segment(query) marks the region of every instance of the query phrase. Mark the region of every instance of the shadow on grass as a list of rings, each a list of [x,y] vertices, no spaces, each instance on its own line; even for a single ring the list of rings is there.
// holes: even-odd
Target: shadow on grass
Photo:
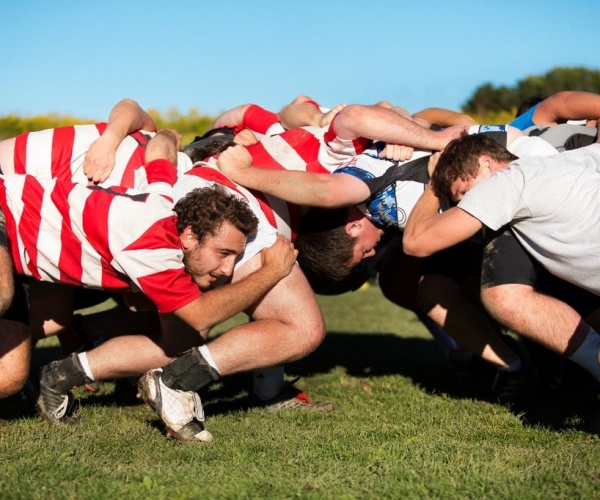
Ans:
[[[366,333],[329,332],[321,346],[309,356],[286,366],[287,376],[306,378],[316,374],[326,374],[337,368],[342,368],[348,376],[359,378],[370,378],[389,375],[399,375],[410,379],[430,395],[443,394],[456,399],[465,398],[487,400],[495,372],[487,365],[477,360],[467,367],[458,370],[446,361],[434,341],[429,339],[400,337],[391,333]],[[566,368],[557,363],[557,359],[550,359],[548,373],[542,373],[542,382],[533,388],[530,395],[511,409],[528,426],[541,426],[555,430],[582,429],[595,407],[595,398],[598,388],[589,375],[570,363]],[[248,373],[227,377],[202,394],[207,416],[246,410],[250,406],[251,377]],[[34,350],[33,365],[41,365],[60,357],[60,349],[44,347]],[[125,404],[112,394],[86,396],[81,402],[82,406]],[[555,383],[557,376],[562,377],[562,384]]]

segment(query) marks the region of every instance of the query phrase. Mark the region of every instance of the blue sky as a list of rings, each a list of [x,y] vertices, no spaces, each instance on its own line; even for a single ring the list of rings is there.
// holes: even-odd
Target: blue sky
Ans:
[[[170,1],[13,0],[3,4],[0,41],[3,51],[0,85],[0,115],[15,113],[22,115],[57,113],[104,120],[113,104],[123,97],[135,98],[142,106],[165,112],[173,105],[185,114],[191,107],[210,115],[250,101],[275,111],[299,94],[306,93],[327,107],[342,102],[367,104],[386,99],[413,112],[431,105],[457,109],[484,83],[512,85],[526,76],[544,73],[557,66],[582,66],[600,70],[600,3],[596,0],[496,1],[437,1],[371,0],[237,1],[176,0]]]

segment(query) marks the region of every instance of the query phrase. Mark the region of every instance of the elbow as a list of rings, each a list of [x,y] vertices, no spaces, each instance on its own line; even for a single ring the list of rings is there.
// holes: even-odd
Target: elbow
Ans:
[[[403,250],[406,255],[416,257],[422,258],[431,255],[423,245],[419,242],[418,238],[410,236],[405,233],[403,237]]]

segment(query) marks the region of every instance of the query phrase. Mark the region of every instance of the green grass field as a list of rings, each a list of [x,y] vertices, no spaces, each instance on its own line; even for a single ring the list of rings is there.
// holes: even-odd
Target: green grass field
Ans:
[[[298,384],[315,399],[337,402],[339,410],[329,415],[302,412],[274,414],[248,407],[249,376],[229,377],[202,394],[213,443],[179,443],[165,438],[160,424],[146,406],[115,406],[112,383],[103,383],[100,393],[93,395],[79,389],[81,423],[76,427],[56,429],[37,417],[0,420],[0,499],[211,498],[600,498],[600,439],[581,431],[591,398],[584,389],[558,394],[539,394],[523,414],[472,396],[482,393],[491,379],[484,371],[469,391],[459,389],[456,377],[421,324],[410,314],[385,301],[377,287],[367,289],[336,297],[320,297],[328,326],[327,339],[313,355],[288,367],[289,377],[302,376]],[[53,339],[36,348],[36,359],[48,359],[59,354]],[[244,319],[238,316],[229,325]]]

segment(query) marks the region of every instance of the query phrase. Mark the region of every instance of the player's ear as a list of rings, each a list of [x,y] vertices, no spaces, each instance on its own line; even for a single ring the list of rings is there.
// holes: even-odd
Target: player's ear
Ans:
[[[187,226],[180,235],[181,242],[184,249],[187,249],[194,245],[197,241],[197,238],[192,230],[191,226]]]
[[[358,219],[347,222],[345,226],[346,234],[354,238],[358,237],[362,231],[364,224],[364,220]]]

